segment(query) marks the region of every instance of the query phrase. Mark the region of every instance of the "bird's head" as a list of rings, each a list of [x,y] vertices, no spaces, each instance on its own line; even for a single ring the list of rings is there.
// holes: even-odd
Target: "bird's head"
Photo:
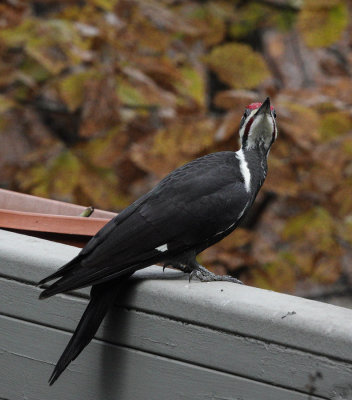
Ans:
[[[276,117],[276,113],[274,109],[270,104],[270,100],[268,96],[263,103],[252,103],[246,107],[244,114],[240,123],[240,128],[239,132],[241,145],[243,149],[252,149],[257,148],[267,153],[277,136]]]

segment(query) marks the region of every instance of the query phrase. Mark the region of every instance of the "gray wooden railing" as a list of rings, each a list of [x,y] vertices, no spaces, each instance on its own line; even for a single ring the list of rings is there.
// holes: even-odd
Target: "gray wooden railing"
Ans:
[[[254,400],[352,399],[352,310],[255,288],[220,282],[209,283],[191,282],[181,273],[169,270],[162,272],[160,267],[152,267],[135,274],[121,296],[121,300],[107,317],[93,341],[70,366],[52,388],[48,386],[47,379],[86,306],[88,294],[87,289],[39,301],[36,283],[76,254],[77,248],[0,230],[0,399],[87,400],[171,400],[175,399]]]

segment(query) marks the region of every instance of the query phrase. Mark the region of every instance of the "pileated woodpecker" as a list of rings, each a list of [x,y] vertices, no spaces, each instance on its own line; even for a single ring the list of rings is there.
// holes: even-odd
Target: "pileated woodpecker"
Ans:
[[[60,278],[41,293],[41,299],[60,293],[92,285],[90,301],[71,339],[58,362],[48,382],[52,385],[71,361],[75,359],[87,344],[91,341],[107,311],[114,302],[121,287],[135,271],[157,263],[163,263],[164,267],[169,265],[198,278],[202,281],[228,281],[238,283],[242,283],[233,277],[215,275],[196,262],[196,256],[205,249],[222,239],[234,230],[247,213],[264,181],[267,173],[267,157],[271,146],[277,137],[276,114],[268,99],[261,103],[253,103],[246,107],[239,129],[241,148],[237,152],[227,151],[213,153],[197,159],[173,171],[149,192],[125,209],[108,223],[93,237],[76,257],[39,283],[41,286],[52,279]]]

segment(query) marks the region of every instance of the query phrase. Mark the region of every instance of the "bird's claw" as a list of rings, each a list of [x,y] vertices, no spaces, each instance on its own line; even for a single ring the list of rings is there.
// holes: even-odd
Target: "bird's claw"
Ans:
[[[164,272],[166,267],[167,267],[172,265],[169,263],[164,263],[163,266],[163,272]]]
[[[189,283],[195,276],[202,282],[223,281],[225,281],[239,284],[243,284],[243,282],[231,276],[225,275],[217,275],[207,270],[207,269],[200,265],[196,266],[191,272],[189,276]]]
[[[195,275],[196,276],[201,280],[198,276],[197,272],[198,273],[199,272],[195,269],[193,269],[189,274],[189,284]]]
[[[171,267],[176,269],[185,273],[187,273],[191,271],[191,268],[186,265],[179,263],[166,262],[163,266],[163,271],[164,271],[166,267],[171,266]]]

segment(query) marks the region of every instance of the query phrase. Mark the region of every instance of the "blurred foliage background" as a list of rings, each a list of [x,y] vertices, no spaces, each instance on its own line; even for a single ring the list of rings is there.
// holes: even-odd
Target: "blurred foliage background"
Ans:
[[[351,5],[345,0],[263,0],[249,1],[139,0],[34,1],[6,0],[0,3],[0,186],[37,195],[118,211],[147,191],[171,170],[194,158],[213,151],[238,149],[238,126],[245,106],[252,101],[261,101],[269,94],[278,114],[279,137],[270,154],[268,178],[249,217],[238,231],[201,255],[201,261],[218,273],[231,273],[251,285],[310,296],[348,291],[352,280],[352,66]]]

